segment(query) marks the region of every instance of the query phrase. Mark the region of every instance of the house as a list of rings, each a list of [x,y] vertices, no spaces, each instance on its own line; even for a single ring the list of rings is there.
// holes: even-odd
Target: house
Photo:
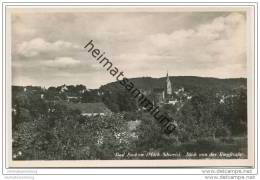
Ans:
[[[178,100],[176,99],[172,99],[174,100],[169,100],[168,104],[176,105],[174,104],[178,103]]]
[[[127,122],[128,126],[128,129],[131,137],[134,138],[138,138],[138,136],[135,132],[135,130],[136,130],[139,125],[140,127],[141,121],[142,120],[137,120],[133,121],[129,121]]]
[[[61,86],[60,93],[62,93],[66,91],[68,91],[68,89],[66,85],[65,84]]]
[[[70,102],[78,102],[79,101],[79,97],[73,96],[67,96],[67,101]]]
[[[100,102],[98,103],[75,103],[67,102],[66,105],[71,109],[77,109],[81,111],[81,115],[86,116],[108,116],[112,114],[112,112],[107,108],[105,104]]]

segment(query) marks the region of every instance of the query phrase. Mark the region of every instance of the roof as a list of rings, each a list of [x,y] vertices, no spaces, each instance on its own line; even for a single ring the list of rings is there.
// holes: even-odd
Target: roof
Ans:
[[[128,127],[130,131],[132,131],[136,129],[138,125],[139,126],[141,123],[141,121],[139,120],[135,120],[137,121],[128,121],[127,124],[128,122]]]
[[[74,103],[68,102],[67,105],[69,108],[74,109],[78,109],[83,113],[111,113],[110,109],[108,109],[104,103]]]

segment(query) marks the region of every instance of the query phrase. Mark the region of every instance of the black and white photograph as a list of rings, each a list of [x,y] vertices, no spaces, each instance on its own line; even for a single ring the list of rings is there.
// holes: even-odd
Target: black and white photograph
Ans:
[[[252,138],[253,121],[252,110],[253,105],[252,82],[252,55],[250,49],[250,9],[237,8],[167,7],[105,7],[55,8],[42,7],[37,9],[31,8],[9,9],[10,41],[10,90],[11,94],[10,117],[10,162],[30,166],[34,162],[47,162],[64,161],[69,162],[80,161],[83,166],[111,166],[103,163],[108,161],[115,166],[122,161],[124,166],[138,167],[155,166],[182,166],[180,160],[194,162],[193,166],[203,165],[204,160],[210,166],[216,160],[218,165],[230,165],[242,161],[241,165],[252,165],[254,144]],[[97,165],[90,163],[99,161]]]

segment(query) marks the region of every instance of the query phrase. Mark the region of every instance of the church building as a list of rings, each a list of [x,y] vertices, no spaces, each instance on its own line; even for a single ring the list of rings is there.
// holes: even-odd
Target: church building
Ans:
[[[168,71],[167,73],[166,78],[166,86],[165,101],[168,102],[172,97],[172,87],[170,79],[168,75]]]
[[[153,92],[153,103],[160,106],[160,105],[168,103],[172,98],[172,86],[170,78],[168,75],[168,72],[167,72],[165,85],[164,88],[154,88],[152,92]]]

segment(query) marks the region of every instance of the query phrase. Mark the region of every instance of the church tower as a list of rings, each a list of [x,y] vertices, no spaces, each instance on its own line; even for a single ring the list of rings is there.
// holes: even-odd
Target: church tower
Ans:
[[[170,79],[168,75],[168,71],[167,70],[166,81],[166,93],[167,97],[171,96],[172,94],[172,87]]]

